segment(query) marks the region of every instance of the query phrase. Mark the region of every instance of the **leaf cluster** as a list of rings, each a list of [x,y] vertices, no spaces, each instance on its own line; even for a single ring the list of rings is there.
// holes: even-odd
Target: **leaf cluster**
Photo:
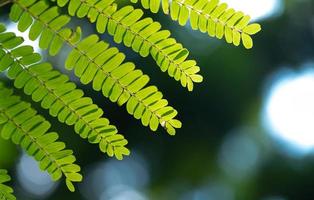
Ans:
[[[200,68],[195,60],[189,58],[189,51],[171,35],[170,31],[163,29],[161,24],[149,17],[145,17],[142,9],[136,9],[130,5],[119,7],[115,0],[13,0],[9,17],[13,22],[17,23],[18,30],[22,32],[29,31],[29,39],[39,41],[39,48],[47,50],[50,56],[54,56],[60,53],[65,45],[71,49],[64,64],[65,69],[72,71],[82,84],[90,84],[95,91],[99,91],[102,95],[120,106],[125,105],[127,112],[155,132],[160,126],[170,135],[175,135],[177,130],[183,124],[177,119],[178,111],[171,106],[156,86],[149,84],[150,77],[137,68],[134,63],[125,61],[127,57],[115,47],[110,47],[109,43],[100,39],[97,34],[88,35],[84,38],[81,28],[77,27],[73,29],[68,26],[72,17],[87,18],[90,23],[94,23],[98,34],[109,33],[117,44],[122,43],[144,57],[152,56],[161,71],[166,73],[191,92],[196,84],[203,81],[203,77],[199,74]],[[35,102],[39,102],[42,108],[49,110],[49,114],[69,126],[73,126],[75,132],[82,138],[93,144],[97,144],[101,152],[120,160],[131,153],[126,146],[128,142],[109,121],[104,115],[104,111],[95,104],[91,98],[84,95],[84,91],[78,88],[75,83],[70,81],[69,77],[55,69],[50,63],[43,62],[41,55],[35,52],[32,47],[23,44],[24,38],[15,36],[15,33],[7,32],[5,26],[0,23],[0,72],[6,74],[9,79],[13,80],[14,87],[21,90]],[[64,143],[58,140],[59,134],[49,131],[51,124],[34,110],[28,102],[23,101],[20,97],[13,94],[13,90],[8,88],[0,81],[0,135],[5,139],[9,139],[14,143],[21,146],[26,152],[37,160],[41,169],[47,171],[55,181],[65,177],[65,182],[71,192],[75,190],[73,182],[80,182],[82,178],[79,165],[75,163],[76,159],[72,150],[67,149]],[[233,43],[236,47],[242,42],[245,48],[253,48],[252,36],[261,30],[260,25],[255,23],[250,24],[250,17],[241,12],[235,10],[216,0],[139,0],[144,9],[150,9],[154,14],[162,9],[164,14],[169,14],[174,21],[178,21],[180,25],[190,24],[193,29],[205,32],[209,35],[220,39],[225,38],[227,43]],[[2,185],[9,180],[6,170],[0,170],[0,199],[14,199],[12,188]],[[130,2],[137,4],[138,0],[130,0]],[[62,7],[68,8],[64,14]]]

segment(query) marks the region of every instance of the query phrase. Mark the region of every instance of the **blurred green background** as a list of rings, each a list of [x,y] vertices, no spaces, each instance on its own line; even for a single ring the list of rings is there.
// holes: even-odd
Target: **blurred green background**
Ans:
[[[254,37],[255,47],[251,50],[246,50],[242,47],[234,47],[200,32],[191,30],[189,26],[181,27],[167,16],[160,13],[156,15],[146,14],[154,19],[160,21],[164,29],[169,29],[177,40],[190,50],[190,58],[197,60],[204,78],[204,82],[196,86],[192,93],[188,92],[159,69],[151,57],[143,58],[122,45],[113,44],[112,37],[105,34],[100,36],[127,54],[127,60],[136,63],[138,67],[151,77],[151,84],[157,85],[171,105],[179,111],[179,118],[184,124],[175,137],[168,136],[162,129],[154,133],[126,113],[126,109],[113,104],[99,93],[93,91],[90,86],[78,85],[105,111],[105,115],[116,125],[129,141],[128,147],[133,151],[130,156],[122,161],[117,161],[101,154],[96,145],[91,145],[79,138],[70,127],[65,126],[49,116],[46,110],[41,110],[39,104],[32,103],[34,107],[39,109],[41,114],[51,121],[54,125],[52,130],[57,131],[70,148],[74,149],[85,178],[75,193],[70,193],[63,183],[52,183],[47,174],[39,171],[36,163],[19,149],[7,141],[0,140],[0,168],[8,168],[14,180],[13,185],[17,198],[25,200],[38,199],[64,200],[68,199],[107,200],[295,200],[314,200],[314,160],[312,150],[314,146],[314,0],[240,0],[224,0],[234,7],[252,15],[254,20],[262,24],[262,31]],[[74,76],[63,68],[64,59],[70,49],[65,49],[61,55],[47,58],[57,68],[70,75],[73,81],[77,81]],[[73,19],[73,26],[80,25],[86,34],[95,33],[94,25],[85,20]],[[15,24],[10,23],[8,19],[9,6],[0,9],[0,20],[8,25],[9,30],[15,31]],[[23,100],[30,100],[28,96],[23,96]],[[9,85],[13,83],[2,77]]]

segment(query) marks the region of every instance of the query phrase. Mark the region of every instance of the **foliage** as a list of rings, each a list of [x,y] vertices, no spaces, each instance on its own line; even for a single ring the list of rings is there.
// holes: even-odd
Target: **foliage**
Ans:
[[[79,39],[81,32],[79,28],[76,32],[71,31],[67,28],[61,28],[69,22],[70,17],[66,15],[61,15],[59,10],[56,6],[50,7],[48,3],[44,1],[33,1],[34,4],[26,0],[15,3],[10,14],[11,19],[18,22],[18,29],[23,32],[30,27],[30,37],[33,41],[40,36],[39,46],[44,49],[49,48],[49,52],[53,55],[59,52],[61,46],[65,43],[69,45],[73,50],[68,56],[65,65],[68,70],[75,69],[75,75],[78,76],[83,84],[93,83],[94,90],[102,92],[104,96],[109,98],[111,101],[116,102],[120,105],[127,103],[127,111],[137,119],[141,119],[143,126],[149,126],[154,132],[158,127],[160,123],[167,131],[171,135],[175,135],[175,128],[181,127],[181,122],[173,118],[177,115],[177,111],[168,105],[168,101],[162,98],[162,94],[155,86],[146,86],[149,80],[148,76],[143,74],[141,70],[135,70],[134,63],[123,63],[125,55],[119,52],[117,48],[109,48],[108,43],[99,40],[98,36],[92,35],[82,40]],[[45,13],[49,13],[48,17]]]
[[[29,39],[34,40],[39,39],[39,47],[47,50],[52,57],[59,54],[65,44],[72,49],[65,62],[65,68],[73,71],[82,84],[92,84],[94,91],[100,91],[107,98],[121,106],[126,105],[127,112],[155,132],[161,126],[171,135],[175,135],[177,128],[181,128],[182,124],[176,117],[178,113],[163,96],[156,86],[149,85],[149,78],[131,62],[125,62],[125,55],[116,48],[101,40],[95,34],[82,38],[83,33],[80,27],[73,29],[67,27],[72,17],[87,18],[91,23],[95,23],[97,32],[101,34],[105,32],[112,36],[116,43],[122,43],[144,57],[151,56],[162,71],[166,72],[183,86],[192,91],[195,83],[201,83],[203,78],[199,73],[200,69],[197,65],[196,61],[188,59],[189,51],[173,38],[168,30],[162,30],[161,24],[149,18],[142,17],[144,13],[142,9],[135,9],[130,5],[119,8],[115,0],[13,0],[9,18],[17,24],[18,30],[22,32],[29,30]],[[75,132],[83,138],[94,144],[98,144],[101,151],[120,160],[131,152],[126,147],[127,141],[110,122],[107,118],[103,117],[103,110],[93,103],[92,99],[84,96],[84,92],[78,88],[67,76],[54,69],[49,63],[43,62],[40,54],[34,52],[32,47],[23,45],[23,38],[17,36],[13,33],[5,32],[5,25],[0,25],[0,72],[5,72],[10,79],[14,79],[14,86],[18,89],[23,89],[24,93],[31,96],[33,102],[40,102],[43,109],[48,109],[50,115],[57,118],[61,122],[74,127]],[[74,164],[75,160],[72,150],[65,150],[65,144],[57,141],[58,133],[46,133],[51,125],[32,108],[30,104],[13,95],[13,90],[6,88],[1,82],[0,87],[0,112],[1,136],[6,139],[11,139],[15,144],[19,144],[26,152],[38,161],[41,169],[47,171],[51,176],[53,180],[58,180],[64,175],[69,189],[74,192],[73,182],[78,182],[82,180],[79,165]],[[161,5],[165,14],[170,13],[171,18],[184,26],[189,19],[193,29],[198,29],[218,38],[225,37],[227,42],[238,46],[241,41],[246,48],[250,48],[254,45],[250,36],[260,31],[260,26],[256,24],[249,24],[249,17],[241,12],[236,12],[215,0],[193,0],[183,1],[175,0],[170,2],[166,0],[140,0],[143,7],[150,10],[154,13],[158,12]],[[67,7],[67,15],[62,12],[62,7]],[[137,0],[130,0],[135,4]]]
[[[9,33],[5,32],[0,34],[0,58],[2,58],[0,62],[1,66],[0,71],[8,70],[7,74],[11,79],[15,79],[14,84],[15,88],[24,88],[24,93],[31,96],[35,102],[41,102],[41,106],[45,109],[49,109],[50,115],[57,117],[59,121],[68,125],[74,125],[75,132],[83,138],[88,138],[89,142],[94,143],[99,143],[100,150],[112,157],[114,155],[121,160],[123,155],[128,155],[129,151],[124,147],[127,143],[123,136],[117,133],[116,127],[109,124],[109,120],[101,117],[104,113],[97,105],[93,104],[91,98],[83,97],[84,94],[82,90],[76,89],[76,85],[72,82],[70,82],[68,77],[53,69],[49,63],[40,63],[41,57],[39,54],[33,52],[33,48],[29,46],[19,46],[24,40],[20,37],[16,37],[14,33]],[[28,117],[26,114],[25,119]]]
[[[64,175],[66,178],[66,182],[70,190],[75,191],[72,182],[78,182],[82,180],[82,176],[79,173],[80,167],[74,163],[76,160],[71,150],[65,150],[65,143],[57,141],[58,137],[58,133],[52,132],[46,133],[52,125],[42,117],[36,113],[36,110],[32,109],[30,104],[20,100],[19,96],[13,96],[13,91],[4,87],[1,82],[0,87],[1,100],[0,101],[0,123],[1,127],[0,132],[3,139],[11,139],[13,143],[18,144],[31,156],[33,156],[39,163],[40,169],[45,170],[50,174],[53,180],[59,180]]]
[[[5,183],[11,180],[11,177],[8,175],[7,170],[1,169],[0,170],[0,199],[3,200],[14,200],[16,199],[12,193],[13,193],[13,189],[10,187],[4,184]]]
[[[64,1],[62,0],[57,0],[59,6],[66,6],[68,2],[68,12],[71,16],[75,15],[80,18],[87,16],[91,23],[96,23],[96,29],[99,33],[103,33],[106,31],[113,36],[116,43],[120,43],[123,42],[125,46],[130,47],[136,52],[137,52],[144,57],[151,55],[152,57],[163,72],[168,71],[169,76],[180,82],[183,87],[187,87],[189,91],[193,91],[193,82],[197,83],[202,82],[202,76],[197,74],[200,70],[195,61],[193,60],[186,60],[190,52],[173,38],[170,38],[170,31],[166,30],[161,30],[161,26],[159,22],[155,22],[150,18],[142,18],[143,14],[143,11],[139,9],[135,9],[131,6],[126,6],[120,9],[119,10],[113,0],[105,1],[83,1],[79,3],[75,0]]]
[[[253,47],[253,42],[251,36],[259,32],[262,29],[258,23],[249,24],[250,16],[246,15],[240,11],[236,11],[232,8],[228,8],[227,3],[219,3],[219,0],[171,0],[169,3],[169,0],[140,0],[142,6],[146,9],[150,9],[153,13],[157,13],[162,5],[162,9],[165,14],[169,14],[174,21],[178,21],[180,25],[185,26],[188,21],[193,30],[199,30],[204,33],[207,32],[209,36],[216,37],[220,39],[224,37],[227,43],[232,43],[239,47],[241,40],[245,48],[249,49]],[[130,0],[131,2],[135,3],[139,0]]]

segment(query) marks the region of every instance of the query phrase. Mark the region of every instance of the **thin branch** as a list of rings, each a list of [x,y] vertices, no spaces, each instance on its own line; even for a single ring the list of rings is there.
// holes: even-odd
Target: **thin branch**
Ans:
[[[5,0],[0,2],[0,7],[2,7],[8,4],[13,2],[13,0]]]

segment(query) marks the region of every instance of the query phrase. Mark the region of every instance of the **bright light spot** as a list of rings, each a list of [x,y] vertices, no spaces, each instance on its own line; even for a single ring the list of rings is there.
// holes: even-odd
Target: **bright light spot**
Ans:
[[[16,34],[18,36],[23,37],[24,41],[22,45],[28,45],[33,47],[35,52],[40,53],[40,49],[38,45],[38,41],[37,40],[35,41],[30,40],[28,36],[29,32],[29,28],[28,30],[24,32],[20,32],[17,28],[17,24],[13,23],[11,23],[7,25],[7,30],[5,31],[10,32],[12,32]]]
[[[57,183],[53,182],[47,172],[44,172],[39,169],[38,164],[33,158],[23,153],[17,166],[17,172],[18,180],[23,189],[30,195],[32,195],[37,197],[41,197],[47,196],[53,192],[56,188],[57,187]]]
[[[192,190],[186,191],[188,192],[183,193],[179,199],[184,200],[233,200],[235,199],[235,195],[233,189],[228,185],[219,181],[214,181],[202,186],[199,188]]]
[[[262,118],[264,124],[268,131],[278,138],[280,138],[300,153],[308,153],[314,146],[314,70],[310,69],[298,74],[297,73],[289,72],[284,74],[272,85],[266,98]]]
[[[130,187],[129,187],[122,185],[115,185],[115,186],[110,188],[110,189],[103,191],[105,192],[101,195],[100,200],[128,200],[126,199],[133,200],[147,200],[147,198],[142,194],[138,191]]]
[[[250,15],[253,21],[258,21],[281,13],[284,6],[282,0],[240,0],[242,1],[236,0],[221,0],[221,2],[223,2],[227,3],[229,7],[234,8],[235,10],[244,12],[246,14]]]
[[[112,160],[106,162],[100,163],[96,165],[91,167],[86,174],[84,183],[80,189],[85,198],[94,200],[94,199],[117,200],[128,199],[145,200],[146,198],[144,193],[139,191],[144,191],[149,181],[149,174],[146,161],[142,157],[138,155],[133,151],[132,158],[126,158],[122,161]]]
[[[239,179],[247,177],[251,175],[255,170],[257,166],[259,161],[260,155],[259,149],[255,141],[250,136],[254,130],[247,128],[241,128],[241,129],[234,131],[227,136],[222,145],[219,154],[219,158],[218,162],[220,167],[223,169],[226,174],[235,178],[239,178]]]

